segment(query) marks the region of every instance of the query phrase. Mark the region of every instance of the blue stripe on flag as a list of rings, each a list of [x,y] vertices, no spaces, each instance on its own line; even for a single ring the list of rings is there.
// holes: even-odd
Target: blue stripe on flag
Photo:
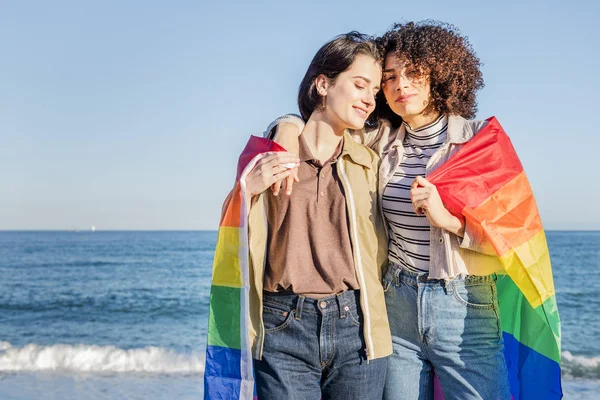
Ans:
[[[204,379],[204,399],[208,400],[225,399],[232,400],[240,398],[241,379],[241,351],[239,350],[216,346],[207,346]]]
[[[560,365],[553,360],[520,343],[513,335],[503,332],[504,344],[505,348],[504,352],[508,371],[511,390],[514,400],[527,399],[562,399],[561,376]]]

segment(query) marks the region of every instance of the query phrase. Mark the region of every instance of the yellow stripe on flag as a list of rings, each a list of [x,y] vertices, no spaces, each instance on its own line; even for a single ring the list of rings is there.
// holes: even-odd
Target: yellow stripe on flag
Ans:
[[[550,256],[548,250],[545,234],[543,230],[524,243],[512,249],[500,258],[506,272],[511,278],[524,295],[534,309],[539,306],[546,300],[554,295],[555,291],[551,269]]]
[[[224,286],[238,288],[242,288],[242,280],[239,255],[239,234],[240,228],[234,227],[221,226],[219,229],[213,265],[213,279],[212,284],[218,286]]]

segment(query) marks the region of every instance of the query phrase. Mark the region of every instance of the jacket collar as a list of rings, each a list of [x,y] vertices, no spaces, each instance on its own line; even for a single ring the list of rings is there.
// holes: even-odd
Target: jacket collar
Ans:
[[[359,164],[362,166],[370,169],[372,166],[372,156],[367,147],[356,142],[350,135],[347,130],[344,134],[343,141],[343,146],[341,156],[343,157],[348,155],[354,163]]]
[[[447,142],[454,144],[461,144],[467,142],[473,135],[472,129],[467,120],[459,115],[449,115],[448,122],[448,128],[447,133],[448,135]]]

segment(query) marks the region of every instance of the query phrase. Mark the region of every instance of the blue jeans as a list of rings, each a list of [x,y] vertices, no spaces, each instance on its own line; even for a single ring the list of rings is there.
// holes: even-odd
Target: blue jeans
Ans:
[[[292,294],[263,294],[263,320],[265,327],[265,336],[262,360],[254,360],[257,395],[260,400],[273,400],[366,399],[382,399],[387,365],[387,358],[378,359],[367,362],[365,355],[365,343],[362,330],[363,320],[358,291],[348,291],[320,299],[312,299]]]
[[[446,400],[456,399],[467,400],[472,399],[511,399],[507,372],[503,351],[503,342],[499,316],[499,308],[495,282],[497,276],[469,276],[452,280],[447,283],[443,280],[428,280],[426,273],[413,273],[391,263],[383,280],[387,308],[393,343],[393,353],[389,360],[384,399],[432,399],[434,368],[438,377]]]

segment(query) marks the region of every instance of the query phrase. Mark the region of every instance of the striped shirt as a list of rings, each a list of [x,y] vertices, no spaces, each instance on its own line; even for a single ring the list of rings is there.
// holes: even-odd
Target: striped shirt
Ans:
[[[389,253],[389,262],[398,264],[411,271],[418,272],[429,272],[429,265],[430,253],[429,249],[430,237],[430,225],[425,215],[418,216],[415,212],[410,197],[410,188],[416,176],[425,176],[426,166],[430,158],[444,142],[447,136],[448,118],[442,114],[435,122],[413,131],[405,122],[406,134],[403,144],[404,154],[399,165],[384,190],[382,203],[384,215],[388,223],[390,240]]]

